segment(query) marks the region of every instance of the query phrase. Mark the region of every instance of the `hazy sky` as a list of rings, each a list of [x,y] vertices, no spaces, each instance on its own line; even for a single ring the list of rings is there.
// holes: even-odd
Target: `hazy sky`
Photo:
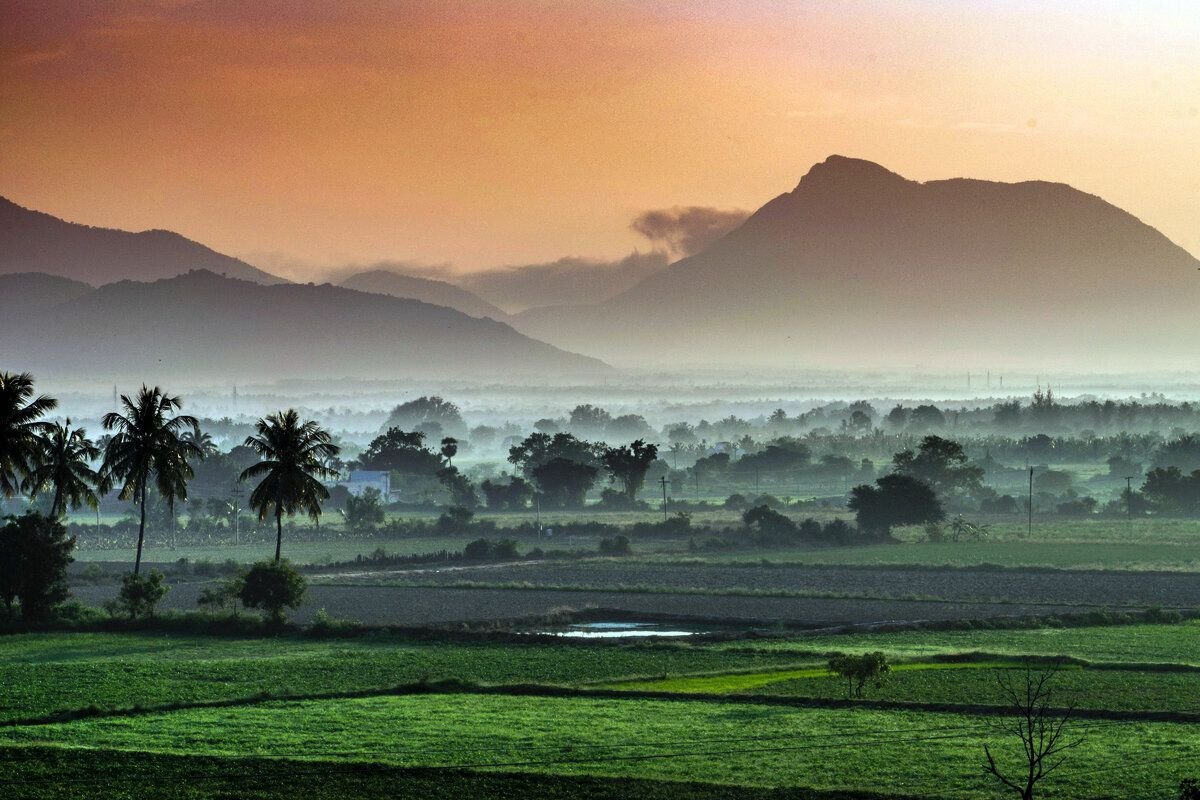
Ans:
[[[793,186],[810,165],[833,153],[869,158],[919,180],[965,175],[1000,180],[1039,178],[1070,183],[1119,204],[1200,255],[1200,10],[1194,2],[968,0],[872,2],[593,2],[220,2],[0,2],[0,195],[72,220],[130,229],[171,228],[235,256],[274,253],[320,263],[398,259],[473,268],[581,256],[613,259],[647,243],[629,225],[645,210],[691,205],[752,209]]]

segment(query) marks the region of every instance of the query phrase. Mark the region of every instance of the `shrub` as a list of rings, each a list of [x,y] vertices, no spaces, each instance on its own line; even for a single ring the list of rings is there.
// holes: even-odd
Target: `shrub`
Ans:
[[[223,611],[235,612],[242,586],[243,577],[239,575],[218,583],[213,587],[203,589],[198,597],[197,604],[214,614]]]
[[[245,607],[260,609],[266,613],[272,623],[281,624],[285,621],[284,608],[295,609],[299,607],[307,590],[307,581],[288,561],[275,562],[260,562],[253,565],[241,579],[239,598]]]
[[[623,535],[618,535],[614,537],[602,539],[599,543],[598,550],[601,555],[612,556],[622,556],[631,555],[632,551],[629,539]]]
[[[158,604],[170,589],[162,572],[156,569],[145,575],[129,573],[124,576],[115,607],[133,619],[143,616],[152,617]]]
[[[470,542],[463,548],[463,557],[468,560],[488,561],[492,559],[494,547],[492,543],[484,537]]]

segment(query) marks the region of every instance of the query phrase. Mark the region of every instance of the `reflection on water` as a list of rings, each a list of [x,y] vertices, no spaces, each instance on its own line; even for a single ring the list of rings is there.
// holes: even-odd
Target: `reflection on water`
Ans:
[[[592,622],[572,624],[561,628],[549,628],[531,631],[533,633],[571,638],[624,638],[647,637],[683,637],[701,634],[706,631],[675,628],[653,623],[623,622]]]

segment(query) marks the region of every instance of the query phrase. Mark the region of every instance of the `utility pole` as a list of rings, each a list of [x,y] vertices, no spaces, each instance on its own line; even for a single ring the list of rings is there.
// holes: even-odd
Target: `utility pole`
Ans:
[[[244,490],[240,485],[236,485],[231,491],[231,503],[233,508],[235,537],[235,546],[240,545],[240,512],[241,508],[240,503]]]
[[[664,521],[668,521],[668,508],[667,485],[667,479],[665,475],[659,477],[662,489],[663,501],[663,511]]]
[[[1125,476],[1127,486],[1126,497],[1125,495],[1127,510],[1127,527],[1129,536],[1132,537],[1133,526],[1132,525],[1132,495],[1131,482],[1134,476]]]
[[[1033,493],[1034,466],[1029,466],[1029,482],[1028,505],[1028,536],[1031,540],[1032,534],[1032,523],[1033,507],[1032,503]]]
[[[540,493],[535,493],[535,527],[538,535],[540,538],[542,531],[540,520]]]

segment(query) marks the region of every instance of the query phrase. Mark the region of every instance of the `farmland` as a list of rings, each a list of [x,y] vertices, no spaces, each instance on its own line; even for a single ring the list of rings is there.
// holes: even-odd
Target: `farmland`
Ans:
[[[335,640],[309,637],[215,637],[136,633],[32,634],[9,638],[0,658],[5,695],[0,760],[14,776],[36,776],[50,769],[79,770],[94,756],[121,765],[105,773],[106,787],[134,795],[141,770],[161,763],[168,774],[203,768],[206,777],[187,796],[220,796],[224,773],[255,758],[283,759],[300,775],[314,769],[338,776],[350,797],[377,787],[421,786],[431,773],[485,792],[524,786],[537,797],[575,789],[600,798],[633,780],[700,782],[699,796],[746,796],[780,786],[829,792],[887,785],[891,796],[989,797],[992,790],[979,769],[982,742],[1005,742],[986,706],[1002,703],[994,690],[997,673],[1021,673],[1021,655],[1069,655],[1080,661],[1062,668],[1056,679],[1063,698],[1082,701],[1073,730],[1084,741],[1059,778],[1048,783],[1049,797],[1167,797],[1179,778],[1200,769],[1200,673],[1193,667],[1200,625],[1187,623],[1090,628],[794,635],[755,641],[619,644],[411,640],[395,633]],[[824,652],[882,649],[897,659],[891,677],[862,701],[845,701],[844,684],[824,671]],[[11,797],[47,797],[45,781],[28,780]]]

